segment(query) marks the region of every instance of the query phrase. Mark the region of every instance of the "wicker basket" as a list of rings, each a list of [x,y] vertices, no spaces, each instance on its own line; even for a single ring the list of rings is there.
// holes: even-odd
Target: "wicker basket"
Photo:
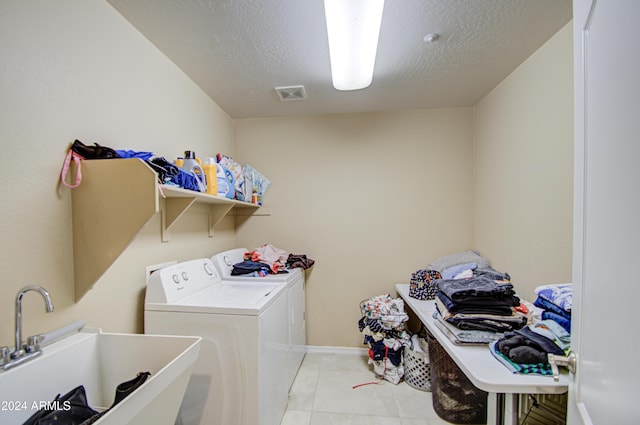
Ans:
[[[432,371],[432,380],[433,406],[436,413],[446,421],[457,424],[486,424],[487,416],[487,399],[488,393],[481,390],[474,386],[433,336],[429,333],[428,338],[429,355]]]
[[[431,391],[431,367],[428,361],[428,357],[422,353],[410,350],[409,348],[405,348],[404,353],[404,364],[405,372],[404,379],[406,383],[417,390],[426,391]]]

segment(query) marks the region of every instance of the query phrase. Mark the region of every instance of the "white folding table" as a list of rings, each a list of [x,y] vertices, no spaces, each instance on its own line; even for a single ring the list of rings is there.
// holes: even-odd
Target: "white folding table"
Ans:
[[[421,301],[409,296],[409,284],[396,284],[396,290],[399,295],[441,345],[452,359],[476,387],[488,393],[488,399],[487,424],[506,425],[517,425],[518,407],[518,394],[558,394],[565,393],[568,389],[568,373],[562,370],[559,381],[554,381],[553,376],[531,375],[512,373],[491,354],[488,345],[456,345],[435,325],[433,314],[436,310],[434,300]]]

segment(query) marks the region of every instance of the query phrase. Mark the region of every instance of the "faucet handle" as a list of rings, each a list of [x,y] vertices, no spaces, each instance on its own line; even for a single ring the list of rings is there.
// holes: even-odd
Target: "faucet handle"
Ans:
[[[26,350],[29,354],[30,353],[42,350],[41,349],[41,336],[39,335],[36,335],[32,336],[27,337]]]
[[[8,363],[11,359],[11,351],[8,346],[4,346],[0,347],[0,365],[3,365]]]

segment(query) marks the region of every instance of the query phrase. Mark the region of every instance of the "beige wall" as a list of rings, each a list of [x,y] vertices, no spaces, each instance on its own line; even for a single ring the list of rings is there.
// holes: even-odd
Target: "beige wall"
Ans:
[[[2,145],[2,185],[0,271],[4,277],[0,287],[0,345],[13,345],[13,300],[20,286],[39,282],[51,291],[57,311],[45,316],[42,301],[33,293],[24,298],[25,335],[47,331],[80,318],[108,331],[141,332],[145,266],[171,260],[187,260],[239,245],[251,248],[266,242],[313,257],[318,263],[307,275],[307,309],[309,344],[361,347],[358,302],[370,296],[387,292],[436,257],[475,246],[528,291],[533,283],[569,280],[571,263],[571,39],[565,28],[475,108],[470,108],[234,121],[106,3],[100,0],[15,1],[0,4],[0,141]],[[173,229],[170,243],[160,243],[160,219],[156,216],[88,294],[75,305],[73,300],[70,195],[57,182],[65,150],[75,138],[123,149],[150,150],[170,159],[191,148],[201,156],[223,152],[262,171],[274,182],[264,199],[272,216],[239,219],[237,233],[232,218],[223,219],[213,239],[206,236],[206,216],[192,212]]]
[[[526,298],[533,299],[533,289],[540,284],[567,282],[571,280],[573,177],[573,97],[572,24],[569,23],[480,102],[475,109],[474,123],[473,230],[474,245],[489,258],[496,268],[509,272],[519,293]]]
[[[89,324],[110,331],[141,332],[145,266],[171,260],[181,260],[204,256],[235,245],[233,222],[226,220],[216,229],[216,238],[207,238],[206,216],[194,214],[179,223],[170,243],[160,243],[160,217],[152,219],[134,242],[80,302],[74,305],[72,265],[70,194],[68,189],[58,187],[60,168],[67,148],[76,137],[88,143],[95,141],[120,149],[150,150],[172,159],[188,147],[200,154],[232,151],[232,121],[228,116],[106,2],[101,0],[3,1],[0,6],[0,142],[2,149],[0,223],[0,276],[0,345],[13,345],[14,301],[17,291],[24,285],[38,283],[50,290],[56,309],[54,313],[45,315],[43,300],[35,293],[24,297],[25,335],[47,331],[78,319],[85,319]]]
[[[247,221],[238,231],[238,241],[250,247],[269,242],[286,250],[309,254],[317,263],[307,277],[307,324],[309,345],[361,346],[361,336],[358,332],[359,302],[371,296],[390,292],[395,295],[394,284],[408,281],[412,272],[424,266],[435,257],[471,247],[471,173],[472,110],[468,108],[322,116],[299,118],[236,120],[236,152],[239,159],[255,167],[271,179],[272,185],[265,197],[265,204],[272,207],[272,216]]]
[[[403,111],[386,113],[235,121],[237,158],[263,171],[274,182],[264,201],[272,206],[273,216],[249,220],[238,230],[238,241],[248,247],[268,242],[310,255],[318,262],[308,276],[307,293],[308,341],[310,345],[360,346],[361,338],[357,332],[358,302],[370,296],[392,291],[395,283],[407,281],[411,273],[439,256],[474,247],[490,260],[496,269],[511,273],[517,290],[524,298],[533,299],[533,288],[539,284],[569,281],[571,272],[572,184],[572,47],[571,24],[566,26],[474,108],[472,119],[469,109]]]

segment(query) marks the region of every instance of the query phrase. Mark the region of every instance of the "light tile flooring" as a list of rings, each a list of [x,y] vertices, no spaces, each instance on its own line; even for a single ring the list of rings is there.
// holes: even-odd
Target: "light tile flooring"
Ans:
[[[327,354],[307,353],[290,391],[289,402],[281,425],[443,425],[450,424],[438,417],[432,406],[431,393],[417,390],[407,385],[404,381],[397,385],[383,380],[378,384],[361,386],[354,389],[353,386],[377,380],[365,356],[342,354]]]

